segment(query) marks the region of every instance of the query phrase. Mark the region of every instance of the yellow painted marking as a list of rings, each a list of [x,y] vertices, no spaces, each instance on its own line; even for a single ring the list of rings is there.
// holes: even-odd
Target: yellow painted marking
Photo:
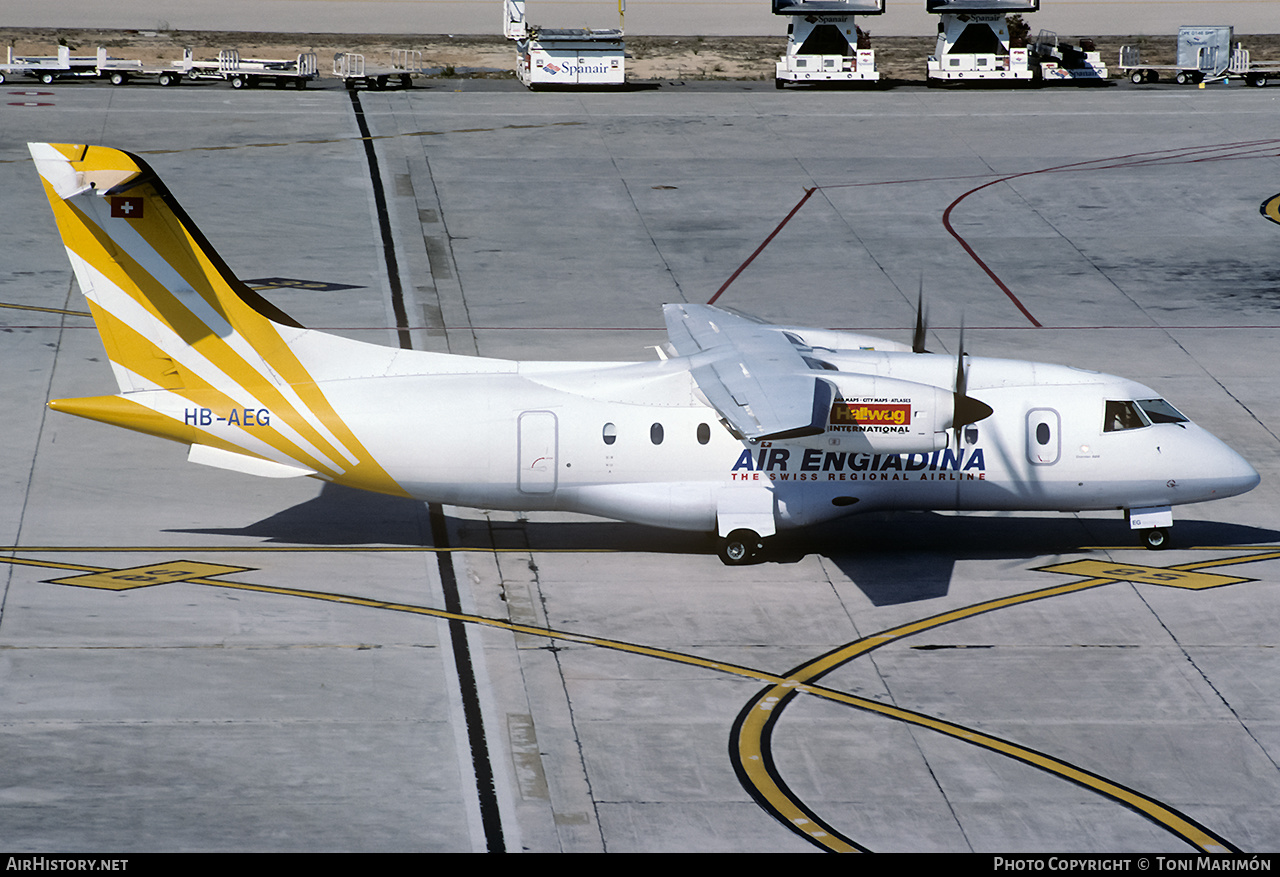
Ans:
[[[1261,553],[1185,564],[1167,568],[1088,561],[1116,575],[1097,574],[1097,568],[1063,564],[1042,569],[1057,572],[1089,570],[1094,576],[1080,581],[976,604],[873,634],[819,658],[786,677],[751,668],[635,644],[514,623],[510,621],[337,594],[218,580],[206,576],[248,569],[185,561],[119,570],[40,560],[0,557],[0,563],[83,570],[94,574],[53,580],[58,583],[81,584],[87,581],[115,582],[115,590],[172,581],[354,605],[466,622],[509,631],[625,652],[700,667],[766,683],[771,686],[757,698],[756,708],[749,711],[735,743],[746,778],[775,811],[818,844],[832,850],[857,851],[864,849],[824,830],[807,808],[780,788],[766,769],[762,733],[784,704],[783,697],[793,692],[809,694],[939,732],[1029,764],[1125,803],[1201,850],[1216,852],[1231,851],[1231,845],[1152,798],[1030,748],[919,713],[811,683],[816,679],[855,657],[913,634],[1001,608],[1080,591],[1124,580],[1134,580],[1138,572],[1151,576],[1187,572],[1196,568],[1249,563],[1280,558],[1274,546],[1257,546]],[[30,547],[9,547],[4,551],[134,551],[175,549]],[[319,550],[436,551],[429,547],[372,547]],[[250,550],[254,548],[210,547],[190,550]],[[136,582],[129,574],[154,577],[154,582]],[[288,551],[316,549],[281,546],[267,549]],[[1202,574],[1202,578],[1223,580],[1231,577]],[[1211,585],[1179,584],[1184,587],[1206,587]]]
[[[89,317],[93,316],[89,312],[72,310],[59,308],[43,307],[10,303],[0,303],[0,308],[7,309],[12,309],[74,316]]]
[[[1276,223],[1280,223],[1280,194],[1276,194],[1261,204],[1260,212],[1268,219]]]
[[[1213,567],[1280,558],[1280,552],[1267,550],[1259,554],[1196,562],[1168,568],[1088,560],[1042,568],[1042,570],[1091,576],[1073,583],[987,601],[869,635],[795,670],[786,681],[762,692],[755,708],[746,713],[735,742],[740,763],[748,781],[779,817],[797,826],[817,817],[779,785],[765,766],[763,739],[770,724],[778,719],[774,707],[793,685],[814,681],[844,663],[889,643],[943,625],[1010,606],[1086,590],[1124,580],[1138,580],[1174,586],[1199,589],[1254,580],[1192,572],[1197,567]],[[935,731],[1002,754],[1124,802],[1199,849],[1210,852],[1229,851],[1230,845],[1156,800],[1034,750],[951,723],[875,701],[808,684],[803,691]],[[816,843],[832,851],[858,850],[842,839],[814,832],[805,832]]]
[[[1039,571],[1104,578],[1114,581],[1127,581],[1197,590],[1247,582],[1253,579],[1198,572],[1170,567],[1153,567],[1143,565],[1086,559],[1037,568]]]
[[[125,569],[92,572],[83,575],[47,580],[51,583],[118,591],[169,583],[177,582],[230,573],[247,571],[252,568],[192,561],[177,560]]]

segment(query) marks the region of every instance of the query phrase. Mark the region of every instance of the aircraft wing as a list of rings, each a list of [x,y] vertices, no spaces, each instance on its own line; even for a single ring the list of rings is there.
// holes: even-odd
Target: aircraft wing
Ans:
[[[691,372],[698,387],[717,411],[742,437],[752,440],[788,439],[824,433],[835,391],[834,385],[818,376],[784,333],[774,328],[708,305],[668,304],[663,308],[670,341],[677,354],[691,358]]]

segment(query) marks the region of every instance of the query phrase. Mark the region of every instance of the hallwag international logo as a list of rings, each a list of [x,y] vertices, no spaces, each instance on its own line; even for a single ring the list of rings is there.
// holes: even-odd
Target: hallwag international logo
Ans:
[[[851,401],[838,398],[831,408],[830,421],[830,428],[835,431],[862,432],[906,432],[911,422],[912,407],[910,401],[898,400]]]

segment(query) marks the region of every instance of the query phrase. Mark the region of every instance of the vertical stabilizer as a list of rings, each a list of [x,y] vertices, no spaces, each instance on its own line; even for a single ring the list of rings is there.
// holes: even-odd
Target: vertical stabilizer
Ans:
[[[333,408],[289,345],[307,332],[237,279],[145,162],[131,154],[105,147],[62,144],[29,144],[79,284],[88,301],[121,392],[119,396],[51,401],[52,408],[186,443],[268,460],[294,471],[382,492],[403,493],[366,451]],[[199,463],[226,459],[214,453],[192,455]]]

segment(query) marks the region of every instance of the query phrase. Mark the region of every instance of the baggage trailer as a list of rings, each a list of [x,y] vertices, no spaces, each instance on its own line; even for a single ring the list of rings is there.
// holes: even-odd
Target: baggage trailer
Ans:
[[[229,81],[234,88],[257,85],[269,81],[281,88],[291,82],[300,88],[318,76],[315,53],[305,53],[292,60],[240,59],[237,50],[222,50],[217,61],[196,61],[190,48],[184,50],[184,58],[167,66],[148,66],[136,59],[120,59],[109,56],[106,49],[99,47],[94,56],[71,56],[69,48],[59,47],[57,57],[13,57],[10,49],[8,63],[0,64],[0,84],[10,77],[23,76],[39,79],[43,84],[51,84],[60,79],[107,79],[115,85],[123,85],[136,78],[155,77],[162,86],[173,86],[185,79],[220,79]]]
[[[124,85],[131,81],[143,78],[155,78],[161,86],[169,87],[178,85],[185,79],[212,78],[222,78],[215,75],[200,75],[199,69],[202,63],[194,60],[192,48],[185,48],[182,60],[163,67],[149,67],[137,60],[107,59],[98,65],[101,76],[110,80],[113,85]]]
[[[1036,12],[1039,8],[1039,0],[926,0],[926,11],[940,15],[935,51],[927,60],[927,84],[932,85],[965,81],[990,81],[1029,82],[1037,78],[1037,68],[1032,64],[1029,48],[1012,46],[1007,19],[1008,14]]]
[[[59,79],[107,79],[116,85],[123,85],[132,79],[148,76],[156,76],[162,85],[175,85],[182,79],[184,63],[189,65],[191,49],[187,49],[185,60],[166,67],[147,67],[141,60],[112,58],[105,48],[99,47],[94,56],[72,57],[67,47],[60,47],[57,57],[32,57],[10,58],[9,63],[0,65],[0,84],[7,76],[22,75],[39,79],[42,83],[51,84]]]
[[[386,89],[393,80],[406,88],[412,86],[412,77],[424,75],[423,56],[421,50],[393,49],[390,63],[386,66],[369,68],[363,54],[351,52],[334,53],[333,74],[342,81],[347,89],[352,90],[361,85],[369,89]]]
[[[1174,64],[1148,64],[1141,60],[1139,46],[1121,46],[1119,53],[1119,68],[1122,76],[1126,76],[1135,84],[1158,81],[1162,75],[1170,75],[1178,84],[1197,83],[1208,80],[1225,78],[1231,65],[1231,46],[1234,29],[1230,26],[1181,26],[1177,36],[1176,59]]]
[[[775,86],[780,89],[787,83],[878,82],[880,78],[868,35],[856,25],[855,16],[883,14],[885,7],[884,0],[772,0],[772,14],[789,16],[787,50],[775,67]]]
[[[592,29],[588,28],[556,29],[528,25],[525,16],[525,0],[504,0],[504,36],[516,42],[518,79],[531,89],[541,86],[616,86],[625,84],[625,47],[622,28]],[[624,8],[624,0],[620,0],[620,15]]]
[[[1259,87],[1266,86],[1270,80],[1280,79],[1280,62],[1271,61],[1258,64],[1251,63],[1250,52],[1238,43],[1232,53],[1227,78],[1241,78],[1248,84]]]
[[[319,77],[316,53],[301,53],[293,60],[241,59],[237,49],[220,50],[217,65],[217,76],[226,80],[236,89],[256,87],[268,82],[280,89],[292,83],[298,89],[304,88],[309,81]],[[214,73],[210,62],[194,62],[195,75],[202,77],[212,77]]]
[[[69,47],[60,46],[56,56],[13,56],[11,47],[7,54],[7,63],[0,65],[0,84],[11,78],[22,76],[37,79],[44,84],[51,84],[59,79],[70,78],[99,78],[99,64],[107,58],[105,49],[99,48],[95,56],[71,56]]]

